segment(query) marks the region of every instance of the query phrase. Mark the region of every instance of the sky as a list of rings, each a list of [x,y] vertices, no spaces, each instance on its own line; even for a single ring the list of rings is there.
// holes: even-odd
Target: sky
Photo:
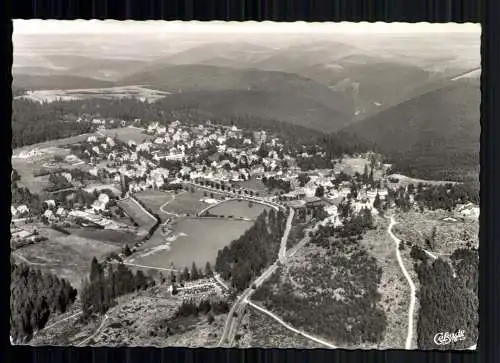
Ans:
[[[338,23],[315,23],[297,22],[293,23],[253,22],[230,22],[214,21],[210,22],[154,21],[78,20],[65,21],[57,20],[42,20],[36,19],[30,20],[14,19],[14,34],[48,34],[91,33],[95,34],[110,33],[118,34],[125,33],[162,33],[166,34],[177,33],[216,33],[223,34],[228,32],[241,34],[256,33],[338,33],[357,34],[362,33],[396,34],[447,33],[465,33],[480,34],[481,28],[479,24],[467,23],[463,24],[451,23],[442,24],[422,23],[369,23],[365,22],[357,23],[342,22]]]
[[[14,20],[13,42],[14,46],[14,67],[42,66],[47,64],[46,55],[81,55],[108,58],[147,60],[164,57],[202,45],[220,43],[249,44],[276,49],[284,49],[290,46],[312,46],[312,40],[318,43],[331,44],[336,42],[354,47],[367,54],[388,56],[426,66],[433,63],[436,58],[446,58],[455,59],[453,63],[464,68],[472,68],[480,65],[480,40],[481,28],[479,24],[467,23],[463,24],[451,23],[355,23],[342,22],[338,23],[311,23],[301,22],[287,23],[265,22],[232,22],[214,21],[210,22],[85,20],[20,20]],[[46,35],[42,42],[37,35]]]

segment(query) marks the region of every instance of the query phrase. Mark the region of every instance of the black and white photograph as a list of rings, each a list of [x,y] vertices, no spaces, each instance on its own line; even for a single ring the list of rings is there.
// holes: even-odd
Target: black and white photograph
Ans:
[[[313,23],[74,20],[13,20],[10,264],[10,340],[12,345],[55,346],[359,349],[475,350],[478,338],[480,86],[481,64],[481,25],[469,23]]]

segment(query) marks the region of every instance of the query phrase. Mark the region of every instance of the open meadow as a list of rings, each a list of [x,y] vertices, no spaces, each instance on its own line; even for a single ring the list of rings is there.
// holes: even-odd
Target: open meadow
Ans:
[[[134,194],[134,197],[138,199],[142,203],[150,210],[154,213],[158,215],[162,221],[170,217],[169,215],[161,211],[161,207],[170,202],[174,200],[176,196],[173,191],[162,191],[158,190],[148,189]]]
[[[32,91],[25,95],[17,96],[20,98],[26,98],[38,102],[53,102],[57,100],[79,100],[99,98],[102,99],[113,99],[134,98],[149,102],[153,102],[159,99],[163,98],[169,94],[168,92],[150,89],[139,85],[131,85],[129,86],[122,86],[98,88],[78,89],[60,89],[38,90]]]
[[[22,159],[24,158],[13,157],[11,161],[12,163],[12,168],[17,171],[21,179],[19,183],[30,190],[30,192],[38,194],[42,192],[45,188],[49,186],[49,175],[39,176],[35,176],[34,172],[43,168],[47,168],[48,169],[56,167],[70,167],[70,165],[65,163],[61,163],[58,165],[51,166],[51,161],[56,155],[64,157],[69,154],[69,150],[54,146],[48,146],[43,148],[43,154],[30,158]],[[13,151],[13,155],[18,155],[21,149],[17,149]],[[33,145],[31,148],[39,146]]]
[[[176,194],[174,194],[174,199],[170,202],[162,209],[162,213],[167,214],[167,217],[178,214],[179,215],[194,215],[204,208],[210,205],[202,201],[203,198],[211,197],[209,192],[205,192],[199,189],[194,188],[194,192],[188,191],[180,191]],[[214,198],[218,199],[221,195],[217,196],[214,192]]]
[[[477,247],[479,242],[479,221],[472,219],[464,219],[453,215],[452,213],[439,210],[437,211],[427,211],[420,213],[413,211],[406,213],[399,213],[395,218],[397,222],[393,229],[395,234],[405,242],[419,246],[431,252],[435,252],[439,254],[447,255],[459,248],[466,248],[468,243],[473,247]],[[453,217],[452,221],[444,219],[448,217]]]
[[[241,181],[239,181],[235,183],[239,188],[248,189],[260,192],[263,196],[267,191],[267,188],[262,181],[255,178],[250,178],[252,179]]]
[[[109,229],[101,229],[82,228],[78,229],[71,230],[72,235],[80,236],[81,237],[98,241],[103,242],[109,244],[114,244],[119,246],[130,245],[136,243],[142,239],[141,235],[126,231],[115,230]]]
[[[177,268],[190,267],[194,261],[198,267],[204,267],[207,261],[214,265],[218,250],[223,248],[242,235],[245,231],[251,227],[252,222],[239,220],[231,220],[195,218],[186,218],[178,221],[172,227],[172,234],[163,238],[159,238],[154,241],[152,239],[145,243],[134,257],[127,262],[148,266],[164,268],[169,268],[172,264]]]
[[[154,139],[156,137],[153,135],[149,135],[143,132],[143,130],[138,128],[132,127],[124,127],[122,128],[116,128],[100,130],[99,129],[99,133],[103,134],[103,135],[111,137],[115,137],[122,142],[127,143],[131,140],[137,144]]]
[[[27,246],[12,253],[20,262],[24,262],[34,266],[40,270],[54,273],[55,275],[68,280],[73,286],[78,287],[82,279],[87,276],[90,268],[90,264],[93,257],[99,259],[111,253],[120,251],[120,247],[116,245],[72,235],[58,237],[32,245]]]
[[[121,209],[139,226],[140,229],[149,230],[156,222],[155,218],[146,211],[135,201],[131,198],[127,198],[119,201],[118,204]]]

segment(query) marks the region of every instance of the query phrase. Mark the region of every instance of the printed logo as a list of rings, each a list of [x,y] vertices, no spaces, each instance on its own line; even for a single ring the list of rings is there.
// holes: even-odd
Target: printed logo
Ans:
[[[456,343],[456,342],[465,340],[465,334],[464,330],[460,330],[455,333],[443,332],[439,333],[434,336],[434,343],[437,345],[448,345],[452,343]]]

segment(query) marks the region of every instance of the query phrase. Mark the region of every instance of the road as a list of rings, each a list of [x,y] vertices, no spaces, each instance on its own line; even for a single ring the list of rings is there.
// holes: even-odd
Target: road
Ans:
[[[95,338],[103,327],[108,318],[109,318],[107,314],[104,317],[104,318],[100,325],[94,333],[83,341],[78,344],[77,346],[82,346],[84,345],[92,339]]]
[[[214,275],[214,278],[224,289],[229,290],[229,288],[223,281],[220,277],[219,274],[218,274],[214,272],[213,277]]]
[[[219,343],[220,346],[229,340],[229,343],[232,343],[238,326],[238,319],[234,319],[236,314],[238,317],[243,311],[247,302],[255,290],[261,286],[277,269],[280,258],[279,258],[263,272],[237,299],[233,305],[228,315]],[[290,249],[288,253],[283,260],[294,255],[294,254],[310,240],[306,237],[299,242],[294,248]],[[282,238],[282,243],[286,244],[289,234],[291,228],[286,228]],[[251,288],[255,285],[255,289]]]
[[[264,308],[248,300],[247,299],[246,303],[258,310],[269,316],[275,320],[287,329],[306,338],[332,349],[338,348],[332,344],[328,342],[313,336],[305,332],[292,327],[276,315]]]
[[[229,312],[219,344],[220,347],[229,338],[230,343],[235,335],[235,331],[238,325],[234,315],[236,314],[238,316],[242,313],[246,305],[246,301],[248,300],[255,290],[251,288],[254,284],[256,288],[257,288],[271,276],[276,270],[278,266],[276,262],[270,266],[252,283],[250,287],[243,291],[243,293],[238,297],[236,301],[232,306]]]
[[[416,294],[416,289],[414,284],[410,276],[405,267],[402,259],[400,254],[399,245],[401,241],[393,234],[392,229],[396,222],[392,215],[390,218],[390,223],[387,230],[388,233],[394,241],[396,245],[396,251],[398,262],[402,271],[404,275],[407,280],[411,290],[410,302],[408,312],[408,329],[406,341],[405,345],[405,349],[411,349],[413,336],[414,306],[415,308]]]
[[[157,222],[156,216],[155,218],[148,210],[147,210],[138,202],[135,196],[130,196],[130,198],[129,199],[133,201],[141,210],[142,211],[146,214],[156,222]]]
[[[289,208],[289,214],[286,223],[285,231],[282,237],[278,257],[280,261],[280,262],[284,263],[284,262],[286,258],[286,248],[288,236],[291,229],[292,225],[293,218],[295,213],[293,208]]]
[[[122,263],[123,265],[135,267],[150,269],[155,270],[172,272],[178,272],[179,270],[169,268],[165,268],[150,266],[141,265],[128,262],[122,262],[112,261],[109,263],[117,264]]]

